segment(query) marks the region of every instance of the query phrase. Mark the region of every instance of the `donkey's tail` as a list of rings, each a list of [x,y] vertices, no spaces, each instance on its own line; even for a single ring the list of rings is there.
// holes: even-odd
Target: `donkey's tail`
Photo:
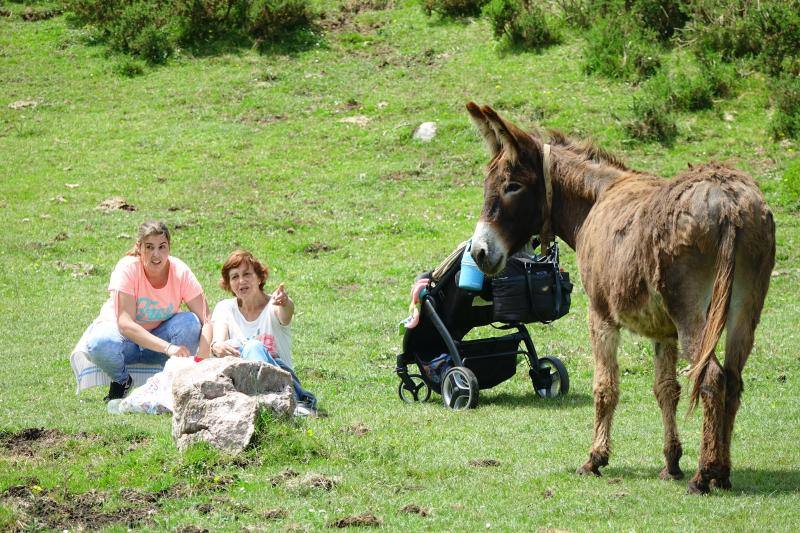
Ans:
[[[733,223],[728,221],[723,227],[716,259],[714,284],[706,321],[702,334],[700,345],[692,373],[692,377],[694,382],[689,401],[689,413],[695,408],[699,400],[701,387],[708,368],[713,360],[719,364],[715,356],[715,348],[720,338],[727,319],[729,305],[731,298],[734,269],[734,261],[736,234],[737,230]]]

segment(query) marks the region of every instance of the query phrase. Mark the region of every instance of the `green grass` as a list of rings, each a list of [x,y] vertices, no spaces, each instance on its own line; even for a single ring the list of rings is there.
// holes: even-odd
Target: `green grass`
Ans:
[[[771,141],[766,80],[756,75],[744,78],[735,99],[715,101],[714,109],[680,116],[677,141],[671,147],[633,142],[624,133],[633,91],[629,85],[583,74],[578,36],[540,53],[506,53],[493,41],[487,21],[449,22],[426,18],[417,4],[397,2],[393,10],[349,14],[345,25],[326,32],[319,45],[303,50],[277,48],[264,53],[242,48],[193,58],[188,53],[132,78],[119,73],[119,61],[62,16],[30,24],[16,17],[0,19],[0,317],[0,431],[14,432],[31,427],[55,428],[68,435],[56,445],[21,454],[0,447],[0,493],[13,485],[35,486],[54,501],[69,502],[93,489],[104,493],[103,513],[126,506],[123,487],[162,495],[154,514],[137,526],[157,530],[193,525],[226,531],[259,525],[271,529],[318,529],[346,516],[371,512],[389,529],[472,530],[670,530],[790,531],[800,520],[797,444],[800,433],[800,364],[797,287],[800,276],[800,217],[781,200],[783,171],[797,154],[797,144]],[[585,460],[592,433],[591,360],[586,322],[586,296],[577,282],[571,314],[551,325],[530,327],[540,353],[560,356],[571,373],[571,394],[551,402],[535,399],[523,366],[514,379],[482,393],[479,409],[465,413],[448,412],[438,403],[405,406],[396,396],[395,356],[401,349],[396,325],[406,314],[408,290],[415,275],[436,265],[472,231],[481,206],[485,150],[463,107],[467,100],[490,104],[522,126],[542,125],[592,137],[634,167],[669,177],[692,163],[722,159],[755,175],[776,212],[778,240],[776,271],[745,376],[745,393],[733,441],[733,492],[688,498],[684,483],[660,483],[662,421],[652,393],[652,347],[645,340],[625,334],[621,349],[622,397],[615,420],[612,460],[601,479],[578,478],[571,473]],[[297,304],[293,356],[300,376],[331,416],[289,424],[273,422],[257,447],[237,460],[200,448],[181,456],[171,442],[169,417],[107,415],[99,388],[76,397],[67,354],[102,305],[111,268],[130,246],[138,223],[147,218],[165,219],[173,228],[173,253],[193,267],[212,304],[224,296],[216,284],[221,263],[234,247],[246,247],[271,265],[270,288],[283,280]],[[697,462],[701,416],[699,412],[679,421],[685,452],[682,468],[691,475]],[[287,469],[339,479],[330,491],[270,480]],[[0,529],[10,528],[25,514],[7,498],[0,499]],[[412,140],[412,129],[428,119],[438,122],[439,134],[430,144]],[[102,213],[95,207],[110,196],[123,196],[137,211]],[[408,503],[432,510],[428,518],[399,511]],[[499,459],[498,467],[472,467],[469,459]],[[564,252],[565,267],[578,279],[573,252]],[[370,118],[365,127],[340,121],[358,114]],[[266,521],[263,511],[284,508],[286,517]],[[34,100],[37,106],[11,110],[9,103]],[[347,430],[358,423],[370,429],[363,437]]]

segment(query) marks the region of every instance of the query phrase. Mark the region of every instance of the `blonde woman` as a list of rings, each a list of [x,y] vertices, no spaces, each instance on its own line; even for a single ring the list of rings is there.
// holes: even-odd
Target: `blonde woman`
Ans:
[[[126,366],[136,363],[163,365],[169,357],[207,356],[211,332],[210,323],[206,326],[210,313],[201,285],[188,266],[178,258],[171,256],[171,239],[169,230],[165,223],[158,221],[148,221],[140,225],[135,247],[118,262],[112,273],[108,287],[110,295],[87,334],[87,357],[112,379],[106,401],[124,397],[134,383]],[[189,312],[180,312],[181,303],[187,305]],[[204,333],[201,343],[201,329]]]

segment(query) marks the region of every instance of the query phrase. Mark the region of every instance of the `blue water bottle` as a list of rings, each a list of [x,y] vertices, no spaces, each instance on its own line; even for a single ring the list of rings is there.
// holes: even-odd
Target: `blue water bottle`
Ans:
[[[458,284],[461,289],[474,292],[478,292],[482,290],[484,278],[484,274],[477,266],[471,254],[471,239],[467,245],[463,253],[461,261],[461,270]]]

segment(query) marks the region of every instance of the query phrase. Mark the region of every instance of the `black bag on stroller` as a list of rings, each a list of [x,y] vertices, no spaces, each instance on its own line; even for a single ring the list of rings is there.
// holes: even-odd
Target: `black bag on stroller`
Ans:
[[[515,323],[550,322],[562,317],[570,310],[572,286],[568,273],[561,270],[559,266],[558,247],[555,243],[546,256],[517,256],[510,258],[504,272],[491,280],[494,312],[494,321],[506,323]]]
[[[462,255],[468,243],[464,243],[435,270],[421,275],[417,280],[428,280],[419,295],[419,320],[415,327],[404,331],[403,352],[398,355],[396,372],[400,378],[398,394],[406,402],[427,401],[433,391],[441,394],[445,405],[453,410],[476,407],[480,389],[488,389],[511,378],[516,372],[518,356],[524,356],[530,365],[529,375],[539,397],[554,397],[568,392],[569,382],[567,370],[557,357],[538,357],[525,323],[553,321],[568,312],[572,287],[568,274],[559,268],[557,244],[553,245],[544,256],[520,254],[510,258],[504,271],[494,278],[486,278],[479,292],[468,292],[458,287]],[[473,328],[490,325],[510,332],[501,336],[462,340]],[[420,371],[417,375],[408,373],[408,364],[416,364]]]

